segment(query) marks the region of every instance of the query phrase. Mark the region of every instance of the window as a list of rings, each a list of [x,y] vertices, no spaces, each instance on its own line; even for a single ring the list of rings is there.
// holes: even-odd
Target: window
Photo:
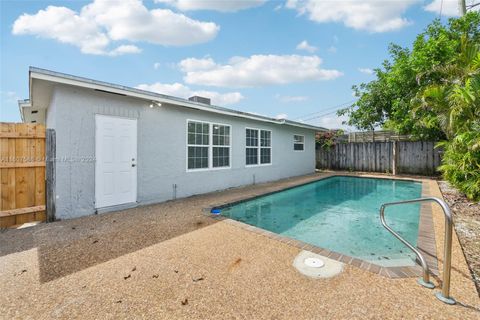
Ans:
[[[255,165],[262,165],[271,164],[271,131],[265,130],[254,129],[246,128],[246,166]]]
[[[302,135],[294,135],[294,150],[297,151],[304,151],[304,136]]]
[[[200,169],[209,167],[208,152],[209,154],[209,125],[208,123],[189,121],[188,124],[188,169]]]
[[[230,127],[228,126],[216,124],[212,124],[213,148],[213,168],[226,167],[230,167]]]
[[[252,129],[246,129],[246,164],[249,165],[254,165],[258,164],[258,130]]]
[[[260,147],[261,145],[260,152],[260,163],[263,164],[270,164],[271,162],[271,131],[261,130],[260,131],[261,137],[260,142],[261,140]]]
[[[188,121],[187,128],[187,169],[190,170],[202,169],[221,168],[230,168],[230,126],[226,125],[214,124],[206,122],[192,121]]]

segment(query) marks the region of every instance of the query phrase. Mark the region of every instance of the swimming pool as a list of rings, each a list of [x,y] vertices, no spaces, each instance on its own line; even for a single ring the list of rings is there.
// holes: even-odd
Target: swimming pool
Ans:
[[[398,180],[339,176],[335,176],[311,183],[221,208],[221,215],[236,220],[320,247],[386,267],[415,265],[415,255],[382,226],[379,219],[379,210],[382,203],[417,198],[421,197],[422,185],[418,182]],[[387,223],[413,245],[417,244],[420,209],[420,204],[411,204],[398,207],[389,207],[386,211]]]

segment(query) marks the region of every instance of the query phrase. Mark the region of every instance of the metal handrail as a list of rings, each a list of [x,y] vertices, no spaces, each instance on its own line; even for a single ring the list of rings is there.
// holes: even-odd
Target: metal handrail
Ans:
[[[405,202],[397,202],[393,203],[387,203],[382,205],[380,211],[380,219],[383,226],[399,240],[415,253],[421,264],[423,271],[423,277],[417,282],[423,286],[432,289],[436,286],[430,281],[429,270],[428,264],[423,256],[416,248],[403,238],[389,226],[387,224],[385,220],[384,211],[386,206],[393,205],[401,204]]]
[[[434,197],[426,197],[422,198],[386,203],[381,205],[380,212],[380,219],[383,226],[398,239],[416,254],[420,261],[423,269],[423,278],[418,282],[422,285],[428,288],[433,288],[433,284],[429,280],[429,270],[426,261],[421,253],[414,247],[386,224],[384,213],[386,207],[396,205],[433,201],[440,205],[443,211],[445,218],[445,233],[444,252],[443,275],[442,291],[435,294],[438,299],[447,304],[456,304],[455,300],[450,295],[451,258],[452,244],[452,238],[453,222],[451,212],[447,204],[441,199]]]

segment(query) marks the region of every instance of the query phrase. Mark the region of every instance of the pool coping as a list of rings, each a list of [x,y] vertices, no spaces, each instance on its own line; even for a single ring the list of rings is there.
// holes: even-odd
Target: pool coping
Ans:
[[[431,196],[431,191],[427,180],[407,177],[400,177],[384,176],[369,174],[330,173],[324,176],[319,177],[310,181],[301,183],[276,190],[263,193],[259,193],[229,202],[211,206],[208,211],[207,215],[216,220],[222,221],[241,228],[300,249],[312,252],[349,265],[389,278],[405,278],[418,277],[422,275],[422,268],[418,263],[414,266],[405,266],[387,267],[374,264],[364,260],[333,251],[298,240],[277,234],[273,232],[251,225],[219,215],[212,214],[210,211],[214,208],[222,208],[251,200],[272,194],[319,181],[325,179],[337,176],[342,176],[384,179],[410,181],[422,183],[422,197]],[[420,207],[420,213],[417,243],[417,247],[424,257],[432,274],[438,275],[438,261],[436,253],[436,244],[431,203],[423,203]]]

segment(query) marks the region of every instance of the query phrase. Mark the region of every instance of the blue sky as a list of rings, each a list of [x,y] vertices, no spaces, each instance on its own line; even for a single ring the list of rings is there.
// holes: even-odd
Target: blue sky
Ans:
[[[353,101],[351,86],[374,79],[370,72],[388,57],[387,49],[390,42],[406,46],[435,18],[439,16],[441,1],[394,0],[390,1],[328,1],[314,0],[264,1],[260,0],[242,1],[191,0],[59,1],[2,1],[1,6],[1,80],[1,121],[20,121],[16,99],[28,98],[28,67],[33,66],[90,78],[185,97],[197,94],[211,97],[215,104],[274,117],[287,117],[292,120],[301,119],[312,124],[337,128],[342,121],[334,115],[335,107]],[[442,19],[456,14],[456,0],[443,0]]]

